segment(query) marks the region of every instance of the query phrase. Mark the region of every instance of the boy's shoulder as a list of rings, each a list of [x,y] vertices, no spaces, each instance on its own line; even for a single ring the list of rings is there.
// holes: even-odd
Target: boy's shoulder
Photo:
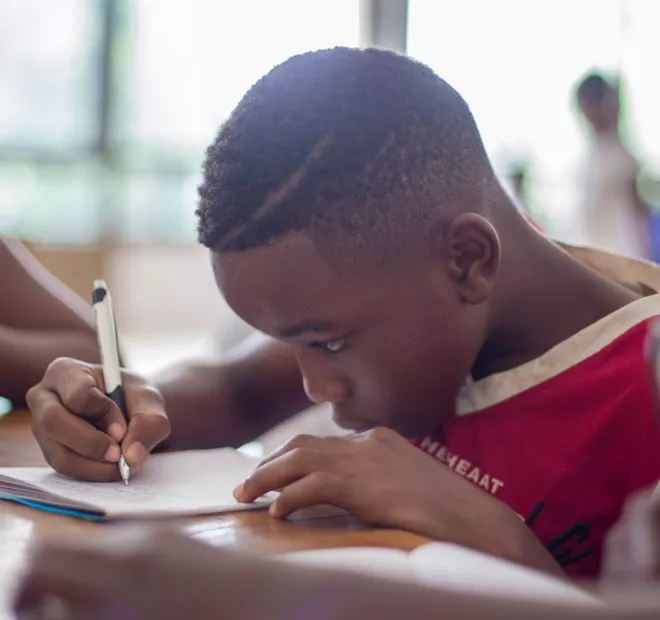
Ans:
[[[649,296],[660,292],[660,265],[653,262],[624,256],[619,254],[584,246],[554,242],[561,248],[580,262],[590,267],[605,276],[645,296]]]
[[[644,348],[649,320],[660,316],[660,266],[588,248],[562,245],[574,257],[608,277],[641,294],[640,298],[587,327],[534,360],[513,369],[487,377],[476,382],[468,381],[462,389],[457,402],[457,412],[459,416],[491,408],[518,396],[523,400],[536,400],[537,394],[554,402],[565,394],[593,394],[591,388],[598,386],[601,395],[609,391],[603,383],[616,378],[615,385],[621,387],[621,381],[629,380],[646,392],[648,388],[648,374],[645,367]]]
[[[516,368],[464,385],[457,403],[457,415],[439,433],[416,442],[420,448],[499,499],[521,516],[569,574],[579,576],[598,574],[605,532],[617,521],[627,496],[660,480],[660,430],[644,352],[649,325],[660,313],[660,270],[657,266],[578,248],[584,262],[645,295],[575,334],[538,358]]]

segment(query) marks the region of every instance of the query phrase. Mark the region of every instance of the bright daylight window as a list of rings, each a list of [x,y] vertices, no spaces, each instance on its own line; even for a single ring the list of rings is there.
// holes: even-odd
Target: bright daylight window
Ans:
[[[572,88],[583,73],[592,68],[622,72],[630,103],[629,127],[632,146],[647,165],[657,166],[660,159],[660,121],[657,114],[660,96],[652,65],[660,55],[660,44],[655,33],[660,16],[660,4],[655,0],[557,0],[550,2],[523,0],[463,0],[456,2],[425,0],[409,0],[408,53],[427,64],[459,90],[471,105],[489,151],[499,171],[505,174],[513,161],[526,160],[531,161],[534,191],[530,205],[552,230],[560,231],[569,225],[578,196],[577,183],[585,139],[572,105]]]
[[[358,2],[354,0],[237,0],[231,1],[201,0],[0,0],[0,167],[0,228],[35,241],[58,243],[92,243],[108,235],[134,242],[187,242],[194,239],[195,188],[205,147],[241,96],[263,73],[293,54],[334,45],[358,45]]]

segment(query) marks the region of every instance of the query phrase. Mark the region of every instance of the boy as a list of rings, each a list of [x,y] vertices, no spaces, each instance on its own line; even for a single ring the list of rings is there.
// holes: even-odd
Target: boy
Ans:
[[[18,240],[0,237],[0,280],[2,288],[0,307],[0,396],[18,404],[24,402],[26,392],[43,374],[50,363],[58,357],[67,355],[93,362],[100,360],[94,327],[92,309],[43,268],[38,262]]]
[[[158,378],[153,387],[127,372],[124,379],[131,421],[127,429],[113,404],[102,393],[100,368],[71,360],[56,361],[28,395],[37,439],[51,465],[67,475],[93,480],[116,480],[120,448],[136,473],[155,445],[176,449],[241,444],[313,402],[330,402],[337,422],[358,433],[346,438],[297,437],[267,459],[235,492],[238,501],[250,501],[270,489],[282,490],[270,513],[280,518],[308,504],[331,503],[374,523],[411,530],[432,538],[450,540],[545,570],[583,576],[599,572],[603,539],[629,495],[660,477],[660,435],[654,418],[642,354],[647,321],[660,312],[660,299],[654,294],[660,278],[654,266],[575,249],[577,259],[536,232],[511,203],[492,170],[471,113],[461,96],[424,65],[387,51],[337,48],[293,57],[266,75],[246,94],[207,152],[198,212],[200,241],[209,248],[218,287],[238,316],[271,338],[249,344],[224,363],[180,367]],[[620,285],[629,276],[642,286]]]

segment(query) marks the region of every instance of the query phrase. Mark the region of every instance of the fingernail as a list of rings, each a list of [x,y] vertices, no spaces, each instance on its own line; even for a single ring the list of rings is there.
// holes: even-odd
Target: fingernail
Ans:
[[[110,424],[107,430],[107,434],[111,437],[117,442],[121,442],[125,434],[126,430],[127,429],[120,424],[116,422]]]
[[[135,442],[129,446],[124,455],[127,461],[131,466],[136,465],[144,461],[147,455],[147,451],[145,447],[139,442]]]
[[[244,483],[241,483],[234,489],[233,494],[234,498],[238,501],[240,501],[243,496],[244,492]]]
[[[106,451],[104,457],[105,460],[111,462],[118,462],[120,458],[121,454],[121,450],[117,444],[111,444]]]
[[[268,514],[273,517],[277,517],[279,516],[277,506],[274,502],[268,509]]]

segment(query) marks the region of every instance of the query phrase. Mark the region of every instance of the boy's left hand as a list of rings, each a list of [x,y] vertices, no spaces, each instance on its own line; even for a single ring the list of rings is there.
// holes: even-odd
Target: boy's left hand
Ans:
[[[340,438],[298,435],[264,460],[251,476],[234,491],[237,501],[250,502],[270,491],[281,490],[270,509],[272,516],[284,517],[298,509],[319,504],[330,504],[343,509],[373,524],[404,529],[435,539],[454,542],[536,566],[541,555],[544,567],[554,560],[517,515],[501,502],[463,478],[413,445],[394,431],[384,428],[376,428],[368,432]],[[523,557],[532,547],[534,558]]]

